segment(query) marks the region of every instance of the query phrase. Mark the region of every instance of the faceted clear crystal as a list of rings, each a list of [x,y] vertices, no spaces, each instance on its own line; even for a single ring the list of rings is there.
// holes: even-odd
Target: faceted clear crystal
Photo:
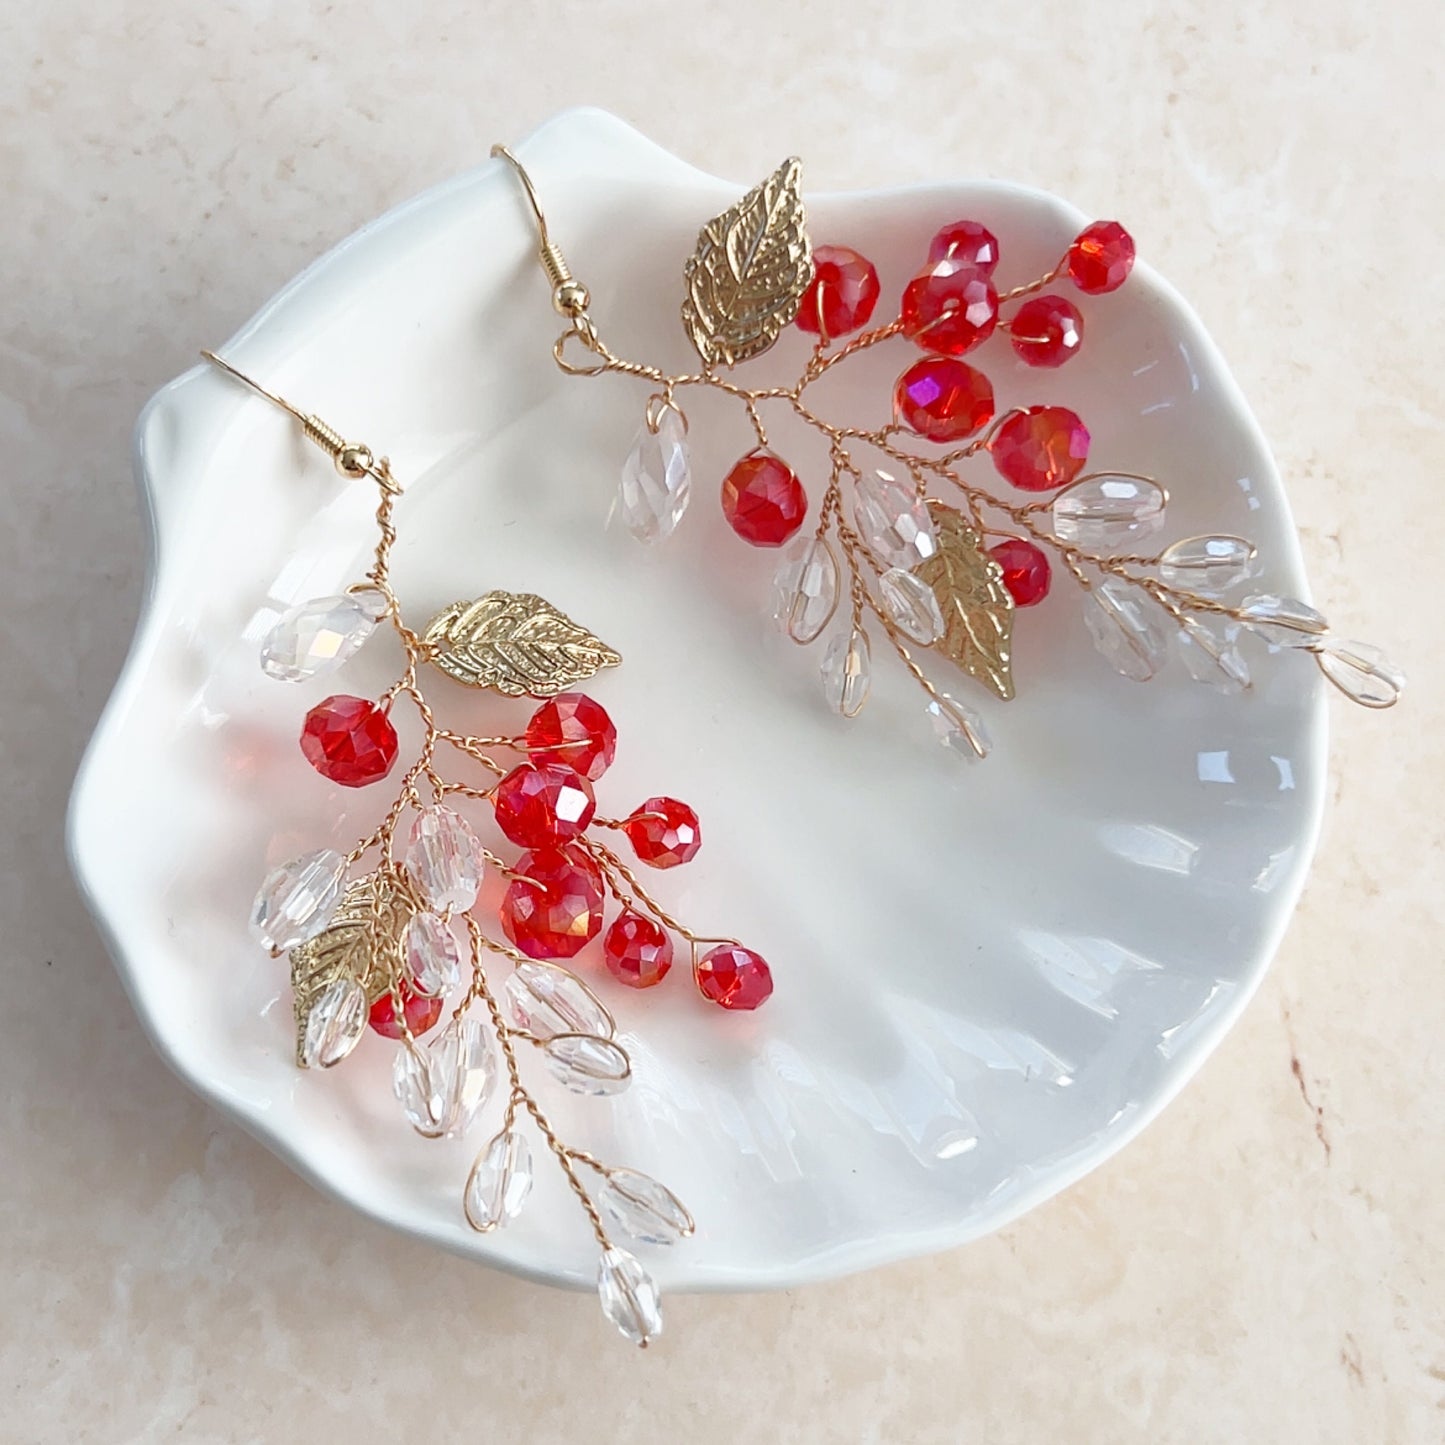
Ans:
[[[1096,648],[1122,676],[1138,681],[1148,681],[1166,661],[1168,640],[1162,614],[1142,590],[1120,578],[1110,577],[1093,587],[1084,612],[1086,625]]]
[[[1183,539],[1172,544],[1160,554],[1158,568],[1160,579],[1169,585],[1207,596],[1220,595],[1245,581],[1254,573],[1257,551],[1254,544],[1243,538],[1230,535],[1202,535]]]
[[[465,1132],[490,1096],[495,1079],[496,1064],[493,1050],[478,1020],[465,1015],[451,1021],[432,1038],[423,1042],[402,1042],[393,1062],[393,1090],[409,1121],[424,1137],[459,1136]]]
[[[1366,707],[1385,708],[1397,702],[1405,684],[1404,673],[1391,663],[1380,649],[1370,644],[1356,641],[1330,640],[1321,645],[1316,653],[1316,659],[1324,675],[1350,699]]]
[[[274,624],[263,641],[260,654],[262,669],[272,678],[289,682],[304,681],[336,670],[364,644],[377,627],[377,617],[369,608],[374,605],[368,597],[349,594],[313,599],[288,609]]]
[[[825,539],[814,537],[795,544],[776,577],[774,616],[781,629],[797,643],[811,644],[821,633],[836,611],[840,589],[840,574],[835,555]]]
[[[605,1315],[630,1342],[644,1347],[661,1335],[663,1326],[656,1284],[638,1260],[627,1251],[613,1247],[604,1251],[599,1262],[598,1283],[599,1298]]]
[[[609,1171],[598,1192],[597,1199],[602,1213],[616,1231],[640,1243],[665,1246],[692,1235],[695,1225],[690,1213],[676,1196],[661,1183],[638,1171],[616,1167]]]
[[[1246,627],[1273,646],[1290,648],[1313,647],[1328,630],[1327,619],[1314,608],[1297,599],[1266,594],[1247,597],[1240,608]]]
[[[269,951],[278,955],[318,935],[328,926],[341,897],[347,860],[335,850],[324,849],[305,854],[282,865],[268,874],[254,900],[250,920],[251,931]]]
[[[945,693],[940,693],[928,703],[926,710],[936,736],[943,747],[968,762],[979,761],[987,756],[991,746],[991,741],[982,721],[976,713]]]
[[[820,670],[825,695],[831,707],[845,717],[856,717],[866,702],[871,688],[871,651],[868,636],[862,628],[854,626],[834,637],[826,650]]]
[[[932,644],[943,635],[945,628],[944,619],[933,589],[912,572],[896,567],[883,573],[879,580],[879,590],[886,612],[895,625],[910,639],[922,645]]]
[[[1188,617],[1180,626],[1177,636],[1180,653],[1191,676],[1196,680],[1230,694],[1241,693],[1250,686],[1249,669],[1237,645],[1241,630],[1237,623],[1223,623]]]
[[[525,1137],[515,1129],[506,1129],[496,1135],[478,1155],[468,1178],[464,1195],[464,1209],[468,1223],[479,1232],[489,1232],[504,1225],[519,1213],[529,1194],[533,1183],[533,1167],[531,1149]]]
[[[855,516],[859,532],[870,549],[887,565],[909,568],[933,556],[937,550],[936,532],[926,504],[911,482],[901,480],[884,471],[875,469],[856,484]]]
[[[423,809],[417,813],[410,830],[404,865],[428,906],[438,911],[464,912],[474,904],[479,890],[484,863],[483,848],[479,838],[465,819],[452,809],[438,805]]]
[[[428,1138],[439,1138],[447,1133],[451,1103],[451,1081],[447,1076],[443,1063],[426,1043],[403,1040],[393,1060],[393,1091],[408,1120],[419,1133]]]
[[[448,922],[434,914],[424,912],[413,915],[405,930],[404,951],[409,977],[417,991],[425,996],[438,997],[449,993],[460,984],[462,973],[462,949],[454,930]]]
[[[636,436],[622,468],[619,491],[619,506],[623,521],[631,535],[642,542],[655,543],[671,535],[687,508],[691,487],[691,468],[683,418],[675,407],[661,407],[655,433],[645,419]]]
[[[543,1040],[559,1033],[594,1035],[610,1040],[616,1027],[612,1016],[581,979],[564,968],[542,962],[527,962],[518,964],[503,986],[512,1015],[517,1025]]]
[[[625,1051],[614,1042],[604,1037],[577,1033],[553,1035],[541,1048],[552,1073],[568,1088],[578,1094],[607,1095],[620,1093],[630,1083],[630,1061]]]
[[[1157,484],[1147,479],[1099,473],[1075,483],[1057,496],[1052,505],[1054,533],[1063,541],[1090,548],[1108,548],[1134,542],[1157,531],[1164,523],[1166,494]]]
[[[366,1026],[369,1011],[365,991],[354,978],[343,976],[333,980],[312,1006],[307,1018],[302,1040],[301,1055],[303,1066],[310,1068],[329,1068],[343,1060],[358,1043]]]

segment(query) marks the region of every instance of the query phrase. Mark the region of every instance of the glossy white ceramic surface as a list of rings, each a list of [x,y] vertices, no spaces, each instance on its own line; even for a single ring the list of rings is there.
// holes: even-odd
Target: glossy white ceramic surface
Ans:
[[[222,349],[247,371],[388,455],[405,484],[395,581],[411,620],[492,585],[541,592],[620,648],[626,665],[594,683],[622,734],[618,760],[597,791],[612,814],[659,790],[688,798],[704,816],[705,849],[656,890],[699,929],[733,931],[772,960],[778,992],[758,1016],[731,1017],[701,1003],[680,972],[647,995],[598,984],[633,1047],[636,1085],[615,1101],[556,1099],[556,1122],[573,1142],[661,1177],[691,1205],[700,1233],[654,1267],[672,1289],[787,1285],[961,1242],[996,1227],[1074,1180],[1133,1136],[1194,1072],[1258,984],[1298,893],[1317,830],[1324,754],[1323,699],[1309,658],[1250,650],[1256,688],[1240,700],[1199,687],[1177,665],[1142,687],[1114,675],[1090,645],[1068,581],[1016,627],[1017,700],[1005,706],[966,691],[996,740],[987,763],[967,769],[935,745],[914,686],[878,651],[873,701],[853,724],[828,716],[816,686],[819,655],[773,638],[765,620],[776,557],[737,543],[715,507],[715,480],[751,442],[745,422],[713,397],[690,406],[697,496],[677,535],[656,551],[603,524],[646,391],[627,379],[569,380],[551,364],[556,323],[515,179],[490,163],[387,214],[307,270]],[[76,785],[70,828],[75,867],[147,1028],[181,1075],[319,1183],[368,1213],[448,1247],[553,1283],[591,1281],[595,1250],[566,1189],[544,1174],[523,1217],[494,1237],[469,1232],[458,1201],[474,1144],[424,1142],[404,1125],[389,1091],[389,1045],[370,1035],[346,1067],[324,1076],[293,1069],[286,976],[247,937],[246,907],[267,865],[311,847],[351,844],[391,796],[332,788],[308,769],[294,743],[303,710],[330,691],[375,692],[391,680],[396,654],[373,643],[338,677],[290,688],[260,674],[256,645],[280,608],[356,580],[372,544],[370,494],[345,486],[283,416],[216,374],[197,368],[158,393],[137,427],[137,467],[157,534],[151,595],[129,660]],[[1249,534],[1265,558],[1260,591],[1305,591],[1288,510],[1262,438],[1213,346],[1183,301],[1143,264],[1119,294],[1087,301],[1084,357],[1058,372],[1028,372],[998,337],[977,354],[1004,404],[1052,400],[1077,407],[1093,430],[1093,464],[1158,475],[1172,492],[1167,540],[1207,529]],[[564,113],[519,147],[612,347],[681,371],[695,363],[677,320],[681,264],[700,225],[744,186],[697,173],[608,115]],[[851,243],[877,260],[889,304],[943,221],[973,215],[1001,236],[1005,285],[1051,266],[1083,218],[1053,197],[993,182],[808,198],[814,241]],[[819,387],[820,411],[875,421],[910,350],[902,344]],[[434,682],[441,708],[474,731],[516,729],[528,710]],[[815,439],[778,424],[774,441],[818,493],[824,456]],[[805,354],[795,333],[749,374],[782,378]]]

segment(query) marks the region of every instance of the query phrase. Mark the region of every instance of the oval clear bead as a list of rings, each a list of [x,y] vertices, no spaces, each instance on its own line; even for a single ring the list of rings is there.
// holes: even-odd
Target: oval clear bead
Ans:
[[[320,995],[308,1013],[302,1039],[301,1060],[305,1068],[331,1068],[349,1055],[361,1038],[368,1019],[368,1004],[365,991],[354,978],[347,976],[334,979]]]
[[[1237,645],[1241,629],[1237,623],[1216,623],[1190,617],[1181,623],[1177,634],[1179,650],[1188,671],[1194,679],[1228,694],[1239,694],[1251,686],[1249,669]]]
[[[695,1225],[690,1213],[673,1192],[658,1181],[638,1171],[622,1168],[615,1168],[608,1171],[598,1191],[598,1204],[604,1216],[616,1231],[640,1243],[667,1246],[693,1234]]]
[[[599,1264],[598,1281],[599,1299],[605,1315],[630,1342],[644,1347],[661,1335],[663,1326],[657,1287],[651,1276],[636,1258],[626,1250],[613,1247],[602,1252]]]
[[[991,748],[991,739],[980,717],[974,712],[946,693],[941,692],[927,703],[926,711],[935,734],[942,746],[955,755],[968,762],[980,761],[987,756]]]
[[[369,608],[367,599],[350,593],[307,600],[287,610],[273,625],[261,643],[260,658],[263,671],[275,680],[298,683],[336,670],[360,649],[376,629],[378,619]]]
[[[542,1040],[563,1033],[592,1035],[611,1040],[615,1031],[615,1023],[609,1011],[579,977],[560,966],[537,962],[519,963],[503,986],[512,1016],[517,1025]]]
[[[793,641],[806,645],[817,639],[835,614],[840,594],[840,573],[836,557],[825,538],[813,537],[796,546],[778,573],[775,582],[774,617],[780,627]]]
[[[911,482],[902,480],[881,469],[875,469],[856,482],[854,515],[859,533],[870,550],[888,565],[909,568],[933,556],[937,550],[937,536],[927,505]]]
[[[861,627],[851,627],[833,638],[824,655],[820,670],[825,695],[830,706],[845,718],[856,717],[865,705],[871,689],[871,650],[867,634]]]
[[[1167,658],[1168,635],[1161,620],[1163,615],[1136,585],[1111,576],[1091,588],[1084,612],[1086,627],[1097,650],[1120,674],[1134,681],[1147,681],[1156,674]]]
[[[431,997],[441,997],[454,990],[461,982],[463,962],[461,945],[453,928],[446,920],[432,913],[422,912],[414,915],[407,924],[404,937],[404,955],[409,978],[418,993]]]
[[[452,809],[441,805],[435,805],[419,810],[411,824],[403,865],[427,905],[437,911],[465,912],[475,903],[480,887],[484,866],[484,852],[480,839],[465,818]]]
[[[1328,630],[1328,622],[1322,613],[1298,599],[1267,594],[1246,597],[1240,608],[1241,619],[1250,630],[1272,646],[1291,648],[1312,648]]]
[[[619,482],[618,503],[624,525],[635,539],[648,543],[660,542],[672,534],[688,507],[691,491],[691,464],[684,419],[674,406],[661,407],[655,432],[645,419],[624,461]]]
[[[879,593],[889,618],[910,640],[925,646],[936,642],[944,633],[945,623],[936,595],[931,587],[912,572],[896,567],[885,571],[879,579]]]
[[[1166,495],[1158,484],[1149,479],[1102,473],[1087,477],[1073,484],[1055,498],[1051,510],[1055,535],[1061,540],[1084,547],[1113,547],[1136,542],[1161,528],[1165,517]]]
[[[347,864],[345,858],[336,850],[324,849],[306,853],[272,870],[263,881],[251,907],[250,926],[254,936],[273,954],[284,952],[319,935],[328,926],[340,902]]]
[[[576,1033],[554,1035],[541,1046],[550,1071],[572,1092],[588,1095],[609,1095],[621,1092],[630,1083],[631,1071],[630,1061],[625,1051],[613,1041],[599,1036]]]
[[[440,1138],[446,1134],[451,1120],[452,1079],[432,1048],[425,1043],[403,1040],[393,1059],[393,1092],[408,1120],[416,1131],[426,1138]]]
[[[1169,585],[1207,596],[1217,596],[1241,584],[1252,576],[1256,570],[1257,548],[1248,539],[1226,534],[1213,534],[1184,538],[1170,545],[1159,555],[1158,570],[1160,579]]]
[[[533,1166],[531,1148],[525,1137],[515,1129],[506,1129],[494,1136],[478,1155],[469,1174],[464,1192],[464,1211],[471,1228],[482,1233],[490,1232],[504,1225],[519,1214],[531,1190],[533,1182]]]
[[[1330,640],[1321,645],[1315,653],[1317,663],[1328,680],[1351,700],[1363,706],[1377,709],[1392,706],[1398,701],[1405,684],[1404,673],[1393,664],[1379,648],[1365,642]]]

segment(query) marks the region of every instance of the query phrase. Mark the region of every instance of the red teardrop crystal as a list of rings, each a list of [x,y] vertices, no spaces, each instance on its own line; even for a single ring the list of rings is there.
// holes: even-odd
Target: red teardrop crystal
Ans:
[[[697,814],[689,805],[670,797],[658,796],[647,799],[624,822],[624,829],[639,859],[653,867],[670,868],[690,861],[701,847],[700,824]]]
[[[760,1006],[772,993],[771,973],[766,961],[756,952],[736,944],[725,944],[708,951],[697,962],[695,973],[698,988],[705,998],[729,1010],[752,1010]]]
[[[625,910],[610,925],[603,939],[604,958],[609,971],[621,982],[630,987],[645,988],[658,984],[671,968],[673,960],[673,943],[667,932],[655,922],[631,910]]]
[[[866,324],[873,312],[880,293],[877,271],[869,260],[853,249],[842,246],[818,246],[813,251],[814,275],[802,297],[796,319],[797,327],[806,332],[820,335],[820,325],[830,339],[849,334]]]
[[[561,764],[594,782],[604,774],[615,758],[617,735],[615,727],[605,709],[593,699],[582,693],[566,692],[549,699],[539,707],[527,725],[524,740],[533,762]]]
[[[741,458],[728,473],[722,484],[722,507],[727,520],[738,535],[755,546],[778,547],[788,541],[801,526],[807,511],[807,497],[800,480],[781,458],[769,450],[758,448]]]
[[[307,713],[300,738],[301,751],[316,770],[330,780],[347,787],[361,787],[385,777],[395,763],[398,750],[397,734],[383,707],[367,699],[346,695],[334,695],[323,700]]]
[[[575,844],[556,849],[540,849],[524,854],[513,867],[515,873],[501,901],[500,916],[504,932],[520,951],[537,960],[574,957],[601,929],[605,885],[595,860],[581,847]]]

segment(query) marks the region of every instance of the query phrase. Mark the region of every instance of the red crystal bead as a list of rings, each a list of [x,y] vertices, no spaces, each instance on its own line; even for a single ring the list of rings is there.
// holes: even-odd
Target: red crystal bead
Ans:
[[[1051,579],[1049,560],[1043,550],[1027,539],[1010,537],[989,548],[989,554],[1002,566],[1003,580],[1017,607],[1032,606],[1042,601],[1049,591]]]
[[[1046,295],[1033,298],[1022,305],[1009,325],[1012,343],[1017,354],[1029,365],[1039,367],[1058,367],[1078,353],[1083,337],[1083,319],[1077,308],[1060,296]]]
[[[705,998],[729,1010],[752,1010],[761,1005],[772,993],[771,972],[765,960],[757,953],[740,945],[726,944],[709,950],[697,962],[695,973],[698,988]]]
[[[1083,292],[1090,294],[1101,294],[1113,291],[1123,284],[1132,270],[1136,255],[1135,244],[1129,233],[1116,221],[1098,221],[1085,228],[1070,245],[1065,262],[1068,275]]]
[[[621,982],[633,988],[651,987],[659,983],[671,968],[673,960],[673,943],[667,932],[655,922],[631,910],[626,910],[617,917],[609,927],[603,939],[604,958],[609,971]]]
[[[991,274],[999,262],[999,245],[993,234],[978,222],[963,219],[940,228],[931,241],[928,256],[930,263],[946,260],[955,260],[986,274]]]
[[[660,796],[649,798],[624,821],[624,829],[639,859],[653,867],[668,868],[688,862],[696,855],[701,846],[700,823],[694,809],[679,800]]]
[[[964,361],[948,356],[931,356],[920,359],[904,371],[895,385],[894,410],[897,421],[919,435],[934,441],[947,442],[970,436],[992,419],[995,409],[993,387],[985,375]]]
[[[385,777],[395,763],[398,750],[397,734],[384,709],[368,699],[336,694],[323,700],[307,713],[300,738],[301,751],[314,768],[325,777],[343,786],[361,787]]]
[[[527,725],[524,740],[533,762],[562,764],[592,782],[601,777],[615,758],[617,734],[609,715],[599,703],[582,693],[568,692],[559,694],[542,704]]]
[[[874,311],[880,292],[879,279],[874,265],[857,251],[844,246],[818,246],[813,251],[814,277],[803,294],[795,322],[802,331],[834,338],[845,335],[865,325]]]
[[[807,509],[807,497],[800,480],[781,458],[769,450],[759,447],[741,458],[727,475],[722,484],[722,507],[727,520],[737,535],[757,547],[778,547],[788,541],[803,523]]]
[[[562,848],[545,848],[524,854],[514,866],[515,874],[503,897],[499,911],[503,930],[520,951],[535,959],[547,960],[575,956],[601,929],[605,885],[596,863],[584,849],[572,844]]]
[[[423,996],[403,982],[399,987],[406,1025],[413,1037],[418,1037],[427,1032],[439,1021],[444,1005],[443,998]],[[371,1007],[369,1018],[370,1027],[378,1033],[390,1039],[400,1039],[403,1034],[392,995],[389,991],[380,996]]]
[[[547,847],[572,840],[581,834],[592,821],[596,804],[590,783],[571,769],[557,763],[528,763],[518,766],[499,781],[492,797],[496,820],[502,832],[513,842],[528,848]]]
[[[1002,423],[989,443],[989,448],[996,470],[1015,486],[1026,491],[1049,491],[1069,483],[1079,474],[1087,459],[1090,441],[1089,433],[1076,413],[1061,406],[1031,406],[1009,417]]]
[[[998,296],[988,275],[958,260],[941,260],[917,275],[904,290],[900,311],[903,333],[925,350],[956,356],[963,355],[991,335],[998,321]]]

